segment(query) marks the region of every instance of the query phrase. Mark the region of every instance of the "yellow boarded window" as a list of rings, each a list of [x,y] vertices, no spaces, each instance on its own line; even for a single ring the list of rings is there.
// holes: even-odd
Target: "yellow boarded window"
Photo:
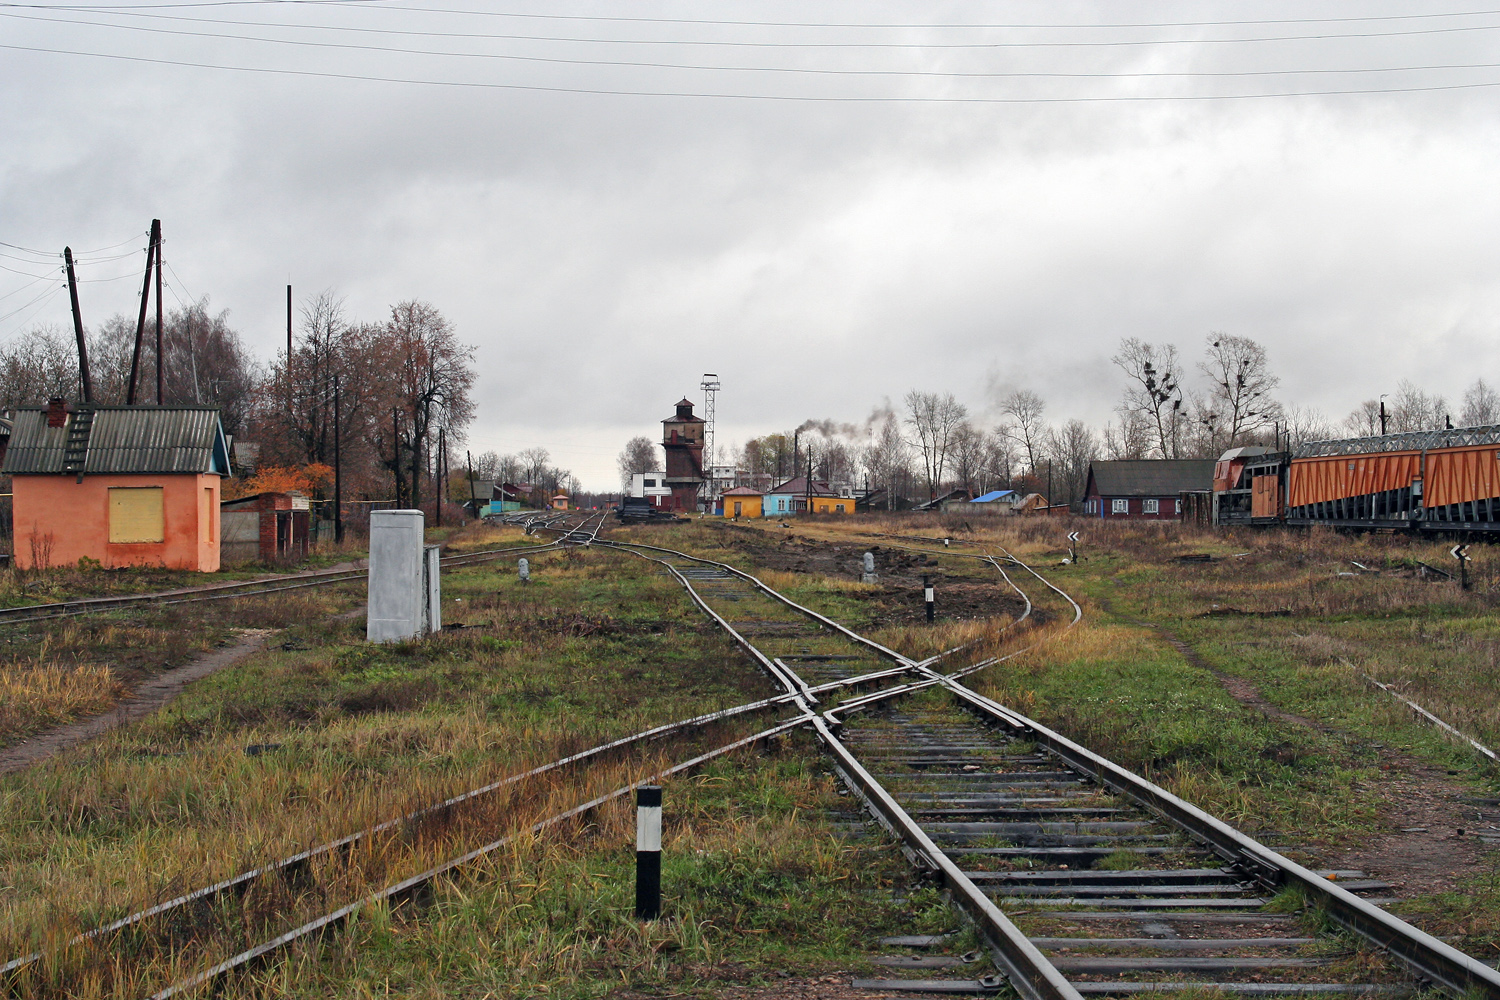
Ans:
[[[209,544],[216,542],[214,528],[214,517],[213,488],[204,488],[201,492],[202,501],[200,508],[200,530]]]
[[[164,538],[164,517],[163,490],[160,486],[139,488],[109,488],[109,542],[116,543],[162,542]]]

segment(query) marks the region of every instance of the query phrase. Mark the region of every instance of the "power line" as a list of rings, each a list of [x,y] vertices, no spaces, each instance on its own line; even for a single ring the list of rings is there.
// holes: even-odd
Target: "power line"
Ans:
[[[1500,86],[1500,80],[1401,87],[1346,88],[1221,95],[1129,95],[1050,97],[900,96],[841,96],[785,94],[759,94],[578,87],[394,77],[285,68],[212,64],[193,61],[0,43],[0,50],[66,55],[139,63],[255,74],[449,88],[585,95],[817,103],[910,104],[970,104],[1015,105],[1232,101],[1306,97],[1392,95],[1486,89]]]
[[[1390,38],[1496,30],[1500,24],[1469,25],[1389,31],[1349,32],[1221,38],[1173,38],[967,42],[802,42],[708,39],[659,39],[591,38],[500,33],[441,32],[328,25],[310,25],[172,16],[83,8],[110,16],[129,16],[247,27],[263,27],[471,39],[540,41],[619,45],[662,45],[799,49],[818,48],[928,49],[943,50],[959,49],[988,50],[1051,48],[1099,48],[1174,45],[1213,45],[1297,41],[1329,41],[1374,38]],[[205,37],[220,37],[307,45],[332,44],[286,39],[266,39],[243,35],[192,32],[88,20],[74,17],[45,17],[41,15],[0,12],[0,16],[45,22],[74,24]],[[1185,27],[1266,23],[1316,23],[1316,18],[1307,22],[1285,21],[1249,22],[1184,22],[1179,25],[993,25],[901,26],[914,28],[963,27],[980,29],[1011,28],[1082,29],[1098,27]],[[798,25],[769,22],[743,22],[775,26],[861,27],[857,25]],[[28,5],[0,4],[0,8],[39,9]],[[489,16],[514,16],[492,12],[464,12]],[[1499,11],[1484,11],[1465,16],[1496,15]],[[733,25],[738,22],[680,22]],[[72,8],[60,8],[63,13],[72,13]],[[668,19],[658,23],[680,23]],[[413,10],[419,8],[379,8]]]
[[[0,11],[0,17],[56,23],[82,24],[126,31],[197,38],[210,38],[308,48],[329,49],[573,66],[683,70],[703,72],[735,72],[800,75],[957,79],[1044,79],[1249,78],[1271,76],[1424,72],[1497,69],[1500,63],[1462,63],[1376,67],[1227,71],[1069,72],[1045,71],[949,71],[736,65],[732,66],[652,61],[604,60],[497,53],[459,52],[354,43],[277,38],[218,32],[204,32],[70,19],[46,18]]]
[[[606,15],[583,15],[497,11],[482,11],[383,4],[376,9],[383,11],[438,13],[531,20],[621,23],[674,24],[741,27],[786,27],[894,29],[1011,28],[1128,28],[1238,26],[1268,24],[1329,23],[1417,20],[1450,17],[1479,16],[1500,13],[1496,10],[1437,12],[1391,15],[1361,15],[1330,17],[1193,21],[1137,22],[1106,22],[1095,24],[1071,24],[1012,22],[1008,23],[930,23],[810,22],[650,17]],[[42,5],[0,4],[4,6],[94,10],[119,9],[118,5]],[[329,0],[312,5],[338,8],[346,5],[349,0]],[[231,6],[235,4],[163,4],[162,7],[214,6]]]
[[[3,270],[20,275],[33,278],[42,278],[49,277],[52,275],[37,275],[30,272],[23,271],[0,264],[0,270]]]

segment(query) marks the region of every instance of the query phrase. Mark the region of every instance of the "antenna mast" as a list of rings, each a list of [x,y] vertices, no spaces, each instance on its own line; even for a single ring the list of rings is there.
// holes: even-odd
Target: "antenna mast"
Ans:
[[[718,376],[713,373],[705,373],[702,378],[700,389],[704,392],[705,402],[705,434],[703,454],[703,469],[705,476],[705,498],[711,502],[714,495],[714,483],[712,473],[714,454],[716,395],[721,386]]]

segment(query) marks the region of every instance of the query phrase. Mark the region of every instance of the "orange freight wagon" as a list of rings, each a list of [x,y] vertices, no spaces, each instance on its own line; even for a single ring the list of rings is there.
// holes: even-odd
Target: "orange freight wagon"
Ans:
[[[75,564],[87,557],[109,568],[149,566],[214,572],[220,564],[219,510],[221,480],[229,471],[227,442],[216,409],[204,407],[149,407],[71,406],[57,398],[46,407],[17,408],[2,470],[13,478],[13,525],[15,564],[26,569]]]
[[[1364,527],[1417,526],[1441,529],[1486,530],[1500,529],[1500,426],[1406,433],[1341,441],[1312,442],[1299,448],[1288,469],[1286,506],[1288,523],[1322,523]]]

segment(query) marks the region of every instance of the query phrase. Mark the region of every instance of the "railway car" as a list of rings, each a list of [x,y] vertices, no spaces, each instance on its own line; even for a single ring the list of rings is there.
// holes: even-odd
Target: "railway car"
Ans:
[[[1309,442],[1285,452],[1253,446],[1229,450],[1215,464],[1213,521],[1221,525],[1318,524],[1355,529],[1395,529],[1425,533],[1461,532],[1500,535],[1500,425]]]

